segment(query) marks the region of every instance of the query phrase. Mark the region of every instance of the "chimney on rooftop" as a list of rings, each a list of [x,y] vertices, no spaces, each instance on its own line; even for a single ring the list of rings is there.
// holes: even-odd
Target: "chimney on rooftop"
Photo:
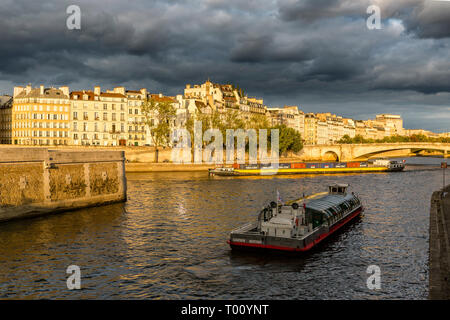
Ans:
[[[64,95],[69,96],[69,87],[67,86],[60,86],[62,87],[58,87],[60,88],[58,89],[62,91]]]
[[[20,94],[20,93],[24,91],[24,87],[18,86],[13,88],[15,89],[14,90],[13,97],[15,97]]]
[[[28,84],[26,87],[26,92],[27,94],[31,92],[31,84]]]
[[[44,85],[40,85],[40,95],[43,95],[44,93]]]
[[[101,91],[101,90],[100,86],[95,86],[94,89],[94,94],[96,95],[100,95]]]
[[[115,87],[113,90],[114,93],[119,93],[125,95],[125,87]]]

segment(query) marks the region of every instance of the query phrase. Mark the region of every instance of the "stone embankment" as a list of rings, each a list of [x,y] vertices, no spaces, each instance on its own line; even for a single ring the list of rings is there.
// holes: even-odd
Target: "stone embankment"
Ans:
[[[8,220],[64,211],[125,201],[126,197],[125,158],[123,151],[84,151],[69,149],[60,149],[54,150],[45,148],[17,147],[0,147],[0,222]]]
[[[429,299],[438,300],[446,300],[450,299],[450,212],[450,184],[443,189],[434,192],[431,199],[430,218],[429,260]]]

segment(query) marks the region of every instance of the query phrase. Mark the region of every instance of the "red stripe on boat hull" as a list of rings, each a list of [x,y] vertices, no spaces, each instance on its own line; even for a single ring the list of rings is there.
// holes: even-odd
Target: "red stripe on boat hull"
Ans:
[[[259,244],[239,242],[232,242],[231,240],[227,240],[227,242],[233,249],[233,246],[238,247],[246,247],[266,249],[279,250],[283,251],[300,252],[308,251],[309,250],[316,245],[333,233],[349,222],[356,217],[361,214],[362,210],[362,206],[356,210],[356,211],[352,213],[340,222],[334,226],[330,228],[329,232],[321,235],[315,240],[313,242],[302,248],[295,248],[279,246]]]

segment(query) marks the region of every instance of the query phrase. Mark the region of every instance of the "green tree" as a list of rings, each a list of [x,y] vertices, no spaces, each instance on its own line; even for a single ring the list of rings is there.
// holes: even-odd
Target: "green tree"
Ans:
[[[337,141],[337,143],[342,144],[349,144],[353,143],[353,140],[350,136],[346,134],[347,135],[344,135],[341,139]]]
[[[145,124],[149,127],[152,140],[155,147],[155,163],[159,162],[158,161],[159,146],[165,146],[169,143],[170,139],[171,128],[171,124],[174,119],[176,115],[176,110],[171,102],[166,101],[158,102],[153,99],[147,99],[141,106],[142,111],[145,118]]]
[[[279,129],[279,151],[281,155],[286,155],[288,151],[298,153],[303,147],[301,135],[296,129],[290,128],[285,125],[277,125],[271,129]]]
[[[246,129],[253,129],[257,130],[262,129],[269,129],[270,127],[270,125],[267,117],[263,114],[252,114],[248,122],[247,121]]]

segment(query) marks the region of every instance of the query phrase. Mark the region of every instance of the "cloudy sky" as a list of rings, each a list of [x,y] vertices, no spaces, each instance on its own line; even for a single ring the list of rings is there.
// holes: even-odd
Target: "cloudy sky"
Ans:
[[[238,84],[250,96],[262,97],[269,106],[297,105],[306,112],[331,112],[358,119],[366,119],[378,113],[402,114],[405,128],[423,128],[439,132],[450,130],[450,1],[420,0],[156,0],[95,0],[72,1],[56,0],[0,0],[0,93],[12,94],[13,86],[27,84],[52,86],[69,85],[71,89],[90,89],[100,84],[103,90],[122,85],[130,89],[148,88],[152,92],[174,95],[182,93],[186,83],[202,83],[209,77],[213,82]],[[78,5],[81,10],[81,30],[68,30],[66,9],[70,5]],[[368,30],[366,20],[370,17],[366,9],[371,5],[377,5],[381,10],[381,29]]]

